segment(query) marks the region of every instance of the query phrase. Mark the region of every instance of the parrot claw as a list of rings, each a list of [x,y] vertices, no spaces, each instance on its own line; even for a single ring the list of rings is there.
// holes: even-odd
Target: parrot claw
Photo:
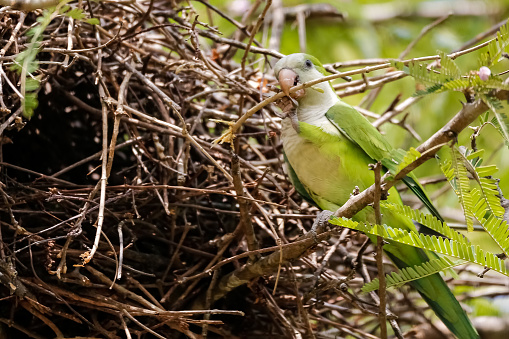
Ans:
[[[330,219],[331,216],[334,215],[334,212],[327,210],[322,210],[317,216],[314,222],[310,231],[309,232],[312,236],[315,242],[319,243],[318,239],[317,238],[317,229],[326,226],[326,225]]]
[[[300,132],[300,130],[298,116],[295,108],[292,111],[288,112],[287,117],[290,118],[292,127],[293,127],[295,131],[299,134]]]
[[[295,131],[298,133],[300,132],[299,121],[298,119],[297,108],[299,105],[297,101],[290,97],[286,96],[275,102],[275,104],[283,111],[275,114],[282,119],[290,118],[291,124]]]
[[[289,98],[293,104],[293,107],[286,113],[286,117],[289,118],[290,118],[292,126],[297,133],[299,134],[300,132],[299,122],[298,118],[297,109],[299,106],[298,102],[293,98],[289,97]]]

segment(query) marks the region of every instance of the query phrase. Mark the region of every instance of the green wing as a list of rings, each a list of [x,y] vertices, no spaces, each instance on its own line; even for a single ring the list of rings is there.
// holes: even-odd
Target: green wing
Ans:
[[[424,204],[429,211],[438,219],[443,222],[445,221],[441,216],[438,211],[432,203],[422,187],[418,181],[417,177],[412,173],[410,173],[406,176],[402,180],[409,188]],[[382,162],[383,166],[387,168],[391,173],[395,173],[398,168],[398,164],[403,161],[404,156],[406,152],[400,149],[392,151],[390,159],[388,158],[383,159]]]
[[[350,140],[358,145],[373,159],[379,161],[385,158],[389,157],[392,147],[374,126],[363,116],[351,106],[341,101],[340,101],[329,109],[326,115],[330,122],[336,126],[340,132],[346,136]]]
[[[397,169],[398,164],[403,158],[392,159],[399,152],[392,152],[393,148],[374,126],[363,116],[351,106],[341,101],[329,109],[326,115],[328,119],[343,135],[363,149],[371,158],[377,161],[381,161],[383,166],[387,169],[393,172]],[[409,187],[409,188],[424,204],[431,213],[440,220],[443,221],[443,219],[428,197],[423,188],[418,181],[414,174],[411,173],[401,180]]]
[[[309,194],[304,185],[302,184],[294,170],[287,158],[285,153],[283,151],[284,160],[286,164],[287,168],[287,174],[289,177],[296,190],[306,201],[310,203],[314,206],[318,207],[316,203]]]

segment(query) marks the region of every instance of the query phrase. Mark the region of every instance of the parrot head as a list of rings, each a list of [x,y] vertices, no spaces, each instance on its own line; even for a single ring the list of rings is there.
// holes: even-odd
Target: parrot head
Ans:
[[[314,86],[299,90],[290,94],[289,92],[291,87],[326,76],[327,72],[318,59],[310,55],[302,53],[295,53],[282,58],[274,65],[274,72],[282,90],[287,96],[296,100],[300,103],[305,100],[311,104],[323,102],[324,99],[323,94],[336,96],[328,82],[320,83]]]

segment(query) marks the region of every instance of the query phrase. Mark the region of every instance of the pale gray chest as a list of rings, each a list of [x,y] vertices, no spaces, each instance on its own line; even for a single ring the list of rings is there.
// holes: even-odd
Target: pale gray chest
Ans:
[[[333,157],[324,155],[319,146],[304,138],[298,135],[291,125],[289,119],[285,119],[282,124],[282,135],[284,151],[288,160],[300,181],[308,190],[321,197],[333,202],[338,202],[343,199],[346,193],[344,186],[339,183],[344,174],[339,155]]]

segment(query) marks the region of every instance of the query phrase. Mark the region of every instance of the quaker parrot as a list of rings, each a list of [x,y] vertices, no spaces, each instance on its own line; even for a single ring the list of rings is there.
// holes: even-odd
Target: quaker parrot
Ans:
[[[303,53],[289,55],[279,60],[274,67],[274,71],[283,92],[293,100],[295,107],[294,114],[283,120],[281,134],[288,175],[300,195],[323,210],[335,211],[347,201],[357,185],[361,191],[374,184],[374,174],[367,166],[388,157],[393,148],[371,123],[357,111],[338,97],[328,81],[289,94],[290,87],[326,76],[327,72],[317,58]],[[447,327],[460,339],[480,338],[464,311],[440,275],[435,274],[411,283]],[[435,258],[436,254],[413,247],[397,243],[389,243],[384,246],[385,252],[398,268],[402,268],[421,264]],[[382,208],[382,223],[391,226],[416,231],[416,227],[410,219]],[[414,176],[408,176],[403,180],[434,214],[438,214]],[[373,207],[366,207],[354,216],[353,220],[360,221],[376,222]],[[403,204],[397,191],[394,187],[389,190],[388,202]]]

